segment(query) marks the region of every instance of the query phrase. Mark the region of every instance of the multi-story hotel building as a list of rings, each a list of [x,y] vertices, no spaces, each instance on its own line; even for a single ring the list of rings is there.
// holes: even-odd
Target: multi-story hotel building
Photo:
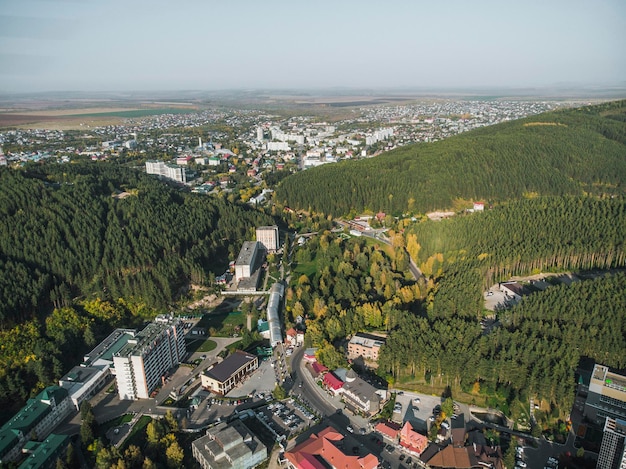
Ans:
[[[609,368],[603,365],[595,364],[592,374],[589,385],[587,398],[585,403],[584,414],[586,417],[600,425],[604,423],[606,418],[619,419],[626,420],[626,376],[621,375],[610,371]]]
[[[0,465],[13,461],[17,461],[22,455],[22,450],[27,443],[32,440],[42,441],[73,411],[73,407],[65,389],[57,386],[51,386],[46,388],[34,398],[28,400],[26,405],[11,419],[0,428]]]
[[[152,174],[186,184],[187,181],[185,168],[183,167],[172,164],[167,164],[161,161],[148,160],[150,161],[146,161],[146,174]]]
[[[127,344],[114,354],[113,359],[118,391],[120,399],[132,400],[150,397],[150,394],[162,380],[163,374],[169,369],[178,365],[186,356],[183,321],[167,316],[158,316],[155,320],[132,338],[128,340]]]
[[[612,419],[607,417],[605,422],[604,433],[599,454],[598,455],[597,469],[626,469],[626,421],[618,419]]]
[[[258,250],[258,243],[254,241],[245,241],[242,246],[241,250],[235,262],[235,275],[236,281],[240,281],[243,278],[249,278],[254,273],[256,265]]]

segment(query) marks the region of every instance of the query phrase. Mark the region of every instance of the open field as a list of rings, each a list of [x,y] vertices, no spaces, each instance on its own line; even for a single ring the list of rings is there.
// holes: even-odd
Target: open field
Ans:
[[[49,109],[31,110],[6,110],[0,111],[0,128],[17,127],[26,129],[31,128],[38,128],[54,130],[65,130],[119,124],[125,118],[136,118],[164,114],[181,114],[193,112],[197,110],[194,106],[160,107],[92,107],[80,108]]]

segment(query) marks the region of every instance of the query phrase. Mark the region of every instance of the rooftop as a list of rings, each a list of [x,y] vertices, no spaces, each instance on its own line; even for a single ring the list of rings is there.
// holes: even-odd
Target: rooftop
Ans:
[[[155,321],[148,324],[143,330],[136,334],[134,338],[129,338],[125,343],[114,356],[135,356],[144,355],[147,348],[152,346],[153,342],[169,328],[183,323],[180,319],[170,318],[164,316],[155,317]]]
[[[51,434],[42,442],[31,441],[25,446],[31,453],[18,468],[21,469],[37,469],[45,467],[49,467],[50,462],[49,459],[53,458],[53,463],[57,456],[65,447],[69,442],[69,435],[64,435]]]
[[[236,261],[236,265],[247,265],[251,264],[254,255],[257,249],[257,241],[245,241],[243,244]]]
[[[249,363],[258,358],[256,356],[237,349],[233,354],[230,355],[221,362],[205,372],[206,375],[220,382],[223,382],[227,380],[238,370]]]
[[[386,338],[369,334],[363,333],[356,333],[351,339],[349,343],[351,344],[355,344],[370,348],[377,347],[381,347],[385,342]]]
[[[99,359],[102,359],[113,362],[113,355],[119,351],[123,347],[124,347],[130,338],[134,337],[136,331],[132,329],[127,329],[117,328],[105,339],[84,357],[84,361],[90,364]]]

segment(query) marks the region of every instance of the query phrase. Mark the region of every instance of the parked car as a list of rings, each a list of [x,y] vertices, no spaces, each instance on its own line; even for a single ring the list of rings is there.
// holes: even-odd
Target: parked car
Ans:
[[[349,424],[346,428],[348,432],[353,433],[354,433],[354,430],[352,426],[350,425]]]

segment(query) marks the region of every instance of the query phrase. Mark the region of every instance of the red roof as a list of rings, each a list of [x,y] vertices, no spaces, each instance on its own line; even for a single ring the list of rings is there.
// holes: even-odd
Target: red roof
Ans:
[[[313,370],[316,374],[319,374],[328,371],[328,368],[326,367],[322,364],[318,362],[314,362],[311,366]]]
[[[287,336],[296,337],[297,333],[295,329],[294,328],[290,328],[286,333]]]
[[[323,380],[324,384],[331,388],[331,389],[336,390],[340,389],[343,386],[343,382],[331,372],[327,373],[326,373]]]
[[[339,442],[345,438],[331,427],[327,427],[318,434],[312,434],[310,438],[294,448],[292,451],[285,453],[286,459],[295,467],[299,469],[323,469],[330,465],[338,469],[374,469],[378,466],[379,462],[378,458],[372,454],[368,454],[363,457],[347,455],[333,442]],[[320,459],[326,462],[325,465]]]
[[[381,434],[391,439],[395,439],[400,431],[400,427],[396,424],[392,422],[380,422],[375,426],[375,430]]]

